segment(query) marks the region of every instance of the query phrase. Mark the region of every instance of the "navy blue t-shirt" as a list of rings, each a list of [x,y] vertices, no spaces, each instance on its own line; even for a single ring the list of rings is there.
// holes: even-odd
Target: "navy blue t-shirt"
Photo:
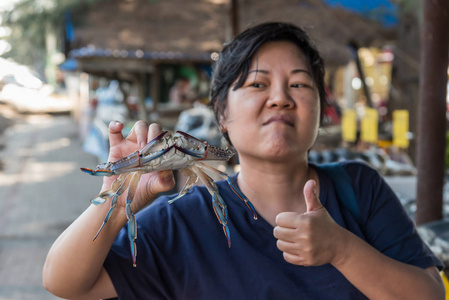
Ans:
[[[172,204],[167,203],[170,197],[162,196],[148,207],[137,214],[138,234],[137,241],[137,267],[133,267],[126,227],[121,231],[113,245],[104,264],[120,299],[193,299],[198,300],[261,299],[367,299],[341,273],[330,264],[314,267],[306,267],[290,264],[284,260],[282,252],[277,249],[272,226],[262,218],[254,220],[251,212],[233,192],[224,180],[217,183],[221,195],[228,205],[228,222],[232,246],[228,247],[227,240],[213,210],[211,196],[204,187],[195,187],[182,198]],[[360,212],[359,223],[339,200],[331,181],[322,170],[316,167],[320,183],[320,200],[337,223],[355,234],[386,255],[402,262],[424,268],[431,266],[443,267],[441,261],[435,257],[418,235],[413,224],[392,190],[374,170],[365,165],[353,161],[342,164],[352,180]]]

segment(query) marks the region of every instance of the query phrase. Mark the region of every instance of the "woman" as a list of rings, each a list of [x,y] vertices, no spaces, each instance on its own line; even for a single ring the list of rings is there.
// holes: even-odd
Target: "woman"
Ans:
[[[62,297],[86,299],[116,297],[127,299],[417,299],[444,299],[444,289],[437,269],[442,264],[421,241],[395,195],[374,170],[357,163],[345,163],[344,168],[351,177],[359,206],[361,221],[357,221],[339,201],[331,180],[319,167],[308,164],[307,153],[315,141],[324,105],[324,69],[322,60],[302,30],[292,25],[281,23],[266,23],[245,31],[224,48],[215,67],[211,91],[211,100],[222,131],[238,152],[241,170],[234,178],[243,192],[252,202],[259,216],[256,221],[224,181],[217,184],[228,206],[232,247],[228,248],[210,204],[210,196],[204,187],[195,187],[182,199],[171,205],[167,204],[167,197],[162,197],[143,210],[161,192],[171,189],[174,184],[171,171],[149,174],[141,180],[133,205],[133,211],[140,211],[137,215],[139,230],[137,241],[138,260],[136,269],[132,267],[126,230],[122,229],[126,222],[123,200],[94,244],[91,240],[109,207],[90,207],[57,240],[50,251],[44,269],[44,283],[47,289]],[[161,131],[160,125],[137,122],[126,140],[121,134],[122,124],[113,121],[110,125],[110,160],[116,160],[140,148]],[[103,190],[111,186],[112,178],[104,178]]]

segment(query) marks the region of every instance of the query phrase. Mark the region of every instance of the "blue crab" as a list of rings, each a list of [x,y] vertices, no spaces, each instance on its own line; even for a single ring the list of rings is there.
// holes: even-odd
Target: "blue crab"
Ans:
[[[90,175],[99,176],[105,176],[120,175],[113,183],[111,188],[101,193],[90,201],[95,205],[100,205],[111,199],[110,208],[101,226],[93,240],[95,240],[111,216],[120,195],[128,189],[125,208],[128,221],[128,234],[134,266],[136,266],[136,246],[135,241],[137,237],[136,220],[131,208],[131,205],[141,174],[165,170],[180,170],[188,179],[178,195],[168,202],[172,203],[186,194],[199,178],[203,183],[211,195],[213,208],[219,223],[223,226],[223,230],[228,242],[228,246],[231,246],[230,232],[227,223],[228,213],[226,204],[220,195],[214,181],[206,172],[214,173],[226,180],[230,187],[252,212],[254,219],[257,219],[256,211],[251,203],[234,182],[227,174],[203,163],[202,161],[227,161],[234,155],[233,151],[212,146],[186,133],[179,131],[172,135],[166,130],[151,141],[141,149],[125,157],[114,162],[103,163],[97,166],[95,170],[84,168],[80,169]]]

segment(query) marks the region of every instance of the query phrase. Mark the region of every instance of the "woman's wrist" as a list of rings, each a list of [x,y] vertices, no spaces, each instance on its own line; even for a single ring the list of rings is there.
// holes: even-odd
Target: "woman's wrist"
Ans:
[[[336,268],[339,269],[343,267],[347,262],[351,256],[351,252],[354,244],[353,241],[354,235],[343,227],[339,227],[338,233],[335,237],[334,257],[330,263]]]

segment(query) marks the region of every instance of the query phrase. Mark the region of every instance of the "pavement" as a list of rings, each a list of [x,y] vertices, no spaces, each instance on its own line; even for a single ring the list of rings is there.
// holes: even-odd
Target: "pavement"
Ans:
[[[78,134],[77,125],[69,115],[47,115],[17,115],[0,136],[0,300],[57,299],[43,288],[42,279],[42,268],[49,249],[61,232],[89,206],[89,200],[99,192],[102,178],[89,176],[80,171],[79,167],[94,167],[99,163],[95,157],[84,152]]]
[[[78,134],[77,125],[69,115],[11,115],[5,124],[10,125],[0,135],[0,300],[57,299],[42,287],[42,268],[49,249],[61,232],[89,206],[89,201],[99,190],[102,181],[100,177],[88,176],[80,171],[79,167],[94,167],[99,163],[94,156],[84,153]],[[400,191],[410,194],[415,190],[416,182],[415,177],[392,177],[387,180]]]

